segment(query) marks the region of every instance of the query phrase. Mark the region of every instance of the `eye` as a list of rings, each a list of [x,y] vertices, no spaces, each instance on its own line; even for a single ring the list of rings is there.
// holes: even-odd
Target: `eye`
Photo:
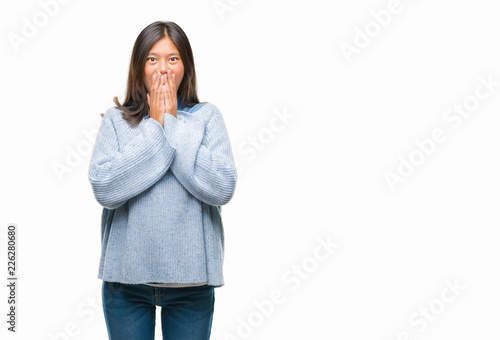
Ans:
[[[157,60],[155,59],[157,58],[152,57],[148,57],[147,60],[153,59]],[[152,60],[152,61],[153,61],[154,60]]]
[[[169,60],[176,59],[180,59],[176,57],[171,57]]]

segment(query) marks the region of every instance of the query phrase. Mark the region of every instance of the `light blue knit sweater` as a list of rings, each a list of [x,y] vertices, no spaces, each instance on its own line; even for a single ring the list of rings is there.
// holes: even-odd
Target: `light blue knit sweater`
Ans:
[[[114,107],[107,110],[100,125],[89,167],[88,176],[96,199],[103,208],[101,222],[101,254],[98,277],[106,281],[134,284],[155,282],[164,283],[203,283],[219,287],[223,286],[224,234],[221,216],[221,206],[228,203],[234,195],[237,178],[237,174],[231,147],[223,117],[215,104],[200,104],[190,108],[177,109],[177,117],[164,113],[164,128],[155,120],[146,115],[136,128],[131,128],[123,118],[120,110]]]

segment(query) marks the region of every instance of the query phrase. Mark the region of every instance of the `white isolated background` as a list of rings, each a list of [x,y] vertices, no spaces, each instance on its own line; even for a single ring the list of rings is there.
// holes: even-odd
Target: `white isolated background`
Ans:
[[[101,304],[101,280],[96,278],[100,253],[100,207],[93,196],[87,175],[91,152],[72,153],[89,145],[88,132],[99,127],[101,113],[113,106],[112,96],[124,97],[130,54],[136,37],[144,27],[156,20],[172,20],[181,26],[190,39],[195,58],[200,100],[216,104],[223,114],[240,172],[234,199],[222,208],[226,240],[224,270],[225,286],[217,289],[211,339],[370,339],[374,340],[429,339],[491,339],[499,337],[500,276],[498,272],[499,176],[500,45],[498,11],[493,0],[310,1],[215,0],[121,2],[117,1],[65,1],[17,50],[8,39],[13,34],[21,35],[26,20],[32,23],[46,1],[4,1],[0,4],[2,121],[0,131],[2,154],[0,242],[3,283],[0,292],[1,339],[108,339]],[[6,230],[8,223],[18,223],[18,334],[7,332]],[[392,191],[385,177],[387,171],[397,174],[402,162],[419,155],[415,140],[429,139],[437,127],[447,136]],[[347,60],[340,45],[353,44],[367,28],[372,30],[368,42]],[[488,77],[497,83],[485,99],[474,101],[475,89]],[[375,22],[373,14],[392,6],[399,8],[384,28]],[[476,105],[465,119],[449,110],[465,102]],[[58,177],[53,164],[67,164],[69,158],[74,160],[68,171]],[[320,240],[340,244],[329,253],[318,248]],[[446,282],[459,284],[455,295]],[[161,338],[158,306],[156,335]],[[221,16],[214,5],[227,6]],[[275,120],[286,113],[293,119]],[[455,123],[444,120],[447,114]]]

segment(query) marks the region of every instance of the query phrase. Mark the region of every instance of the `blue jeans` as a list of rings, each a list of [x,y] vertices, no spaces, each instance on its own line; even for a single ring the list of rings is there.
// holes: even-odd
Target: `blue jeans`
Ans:
[[[215,299],[214,286],[208,285],[188,287],[156,287],[139,284],[127,284],[115,282],[102,281],[102,298],[104,314],[109,337],[110,340],[153,340],[155,335],[156,315],[156,306],[161,306],[161,319],[163,340],[208,340],[210,336]]]

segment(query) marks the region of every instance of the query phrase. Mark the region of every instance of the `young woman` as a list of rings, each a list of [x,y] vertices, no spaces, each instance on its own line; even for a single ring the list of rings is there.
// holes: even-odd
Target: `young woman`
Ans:
[[[107,110],[100,125],[90,163],[88,175],[96,200],[102,205],[101,236],[102,247],[98,277],[103,280],[102,291],[103,308],[109,339],[141,340],[154,339],[156,306],[162,306],[161,315],[163,339],[188,340],[209,340],[215,301],[214,288],[223,286],[224,233],[221,217],[221,206],[228,203],[234,195],[237,175],[230,143],[222,115],[216,106],[206,102],[200,103],[197,96],[194,61],[189,41],[182,29],[173,22],[157,21],[146,27],[138,36],[132,51],[126,96],[122,105],[114,98],[116,106]]]

